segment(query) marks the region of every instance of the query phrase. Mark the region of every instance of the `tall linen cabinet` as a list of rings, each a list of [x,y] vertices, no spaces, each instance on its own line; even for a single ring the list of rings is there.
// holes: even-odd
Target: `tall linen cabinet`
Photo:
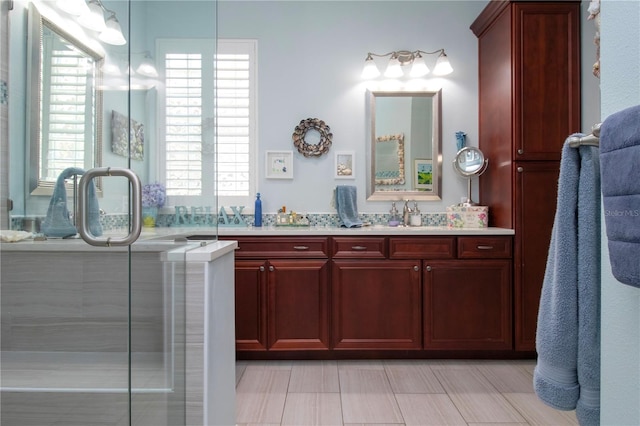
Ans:
[[[490,161],[488,171],[479,179],[480,204],[490,206],[490,226],[514,228],[514,347],[520,351],[534,351],[538,308],[557,200],[557,184],[562,145],[570,134],[580,131],[580,1],[537,2],[525,1],[491,1],[470,27],[479,40],[479,146]]]

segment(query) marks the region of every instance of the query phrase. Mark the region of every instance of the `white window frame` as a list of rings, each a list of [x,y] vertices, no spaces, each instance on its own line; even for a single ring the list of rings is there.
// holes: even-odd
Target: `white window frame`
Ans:
[[[215,90],[214,86],[213,59],[209,60],[216,52],[227,53],[248,53],[250,57],[250,70],[249,87],[250,91],[249,136],[250,143],[249,152],[249,183],[248,194],[241,196],[222,196],[215,193],[206,192],[206,187],[203,182],[204,193],[198,196],[185,196],[167,195],[168,207],[177,206],[197,207],[236,206],[246,206],[244,212],[252,212],[255,194],[258,190],[258,180],[259,176],[257,157],[258,153],[257,108],[257,40],[249,39],[218,39],[215,47],[211,39],[161,39],[156,42],[156,54],[160,75],[164,75],[164,58],[166,53],[203,53],[203,76],[211,70],[211,79],[203,78],[202,88],[203,94],[203,117],[213,116],[215,108],[213,104]],[[158,126],[157,181],[166,181],[166,147],[165,133],[166,129],[165,108],[165,87],[163,82],[158,86]],[[218,170],[216,157],[216,165],[203,164],[203,180],[206,179],[208,167]],[[207,98],[207,92],[212,95]],[[205,98],[208,102],[205,106]],[[217,194],[217,202],[214,198]]]

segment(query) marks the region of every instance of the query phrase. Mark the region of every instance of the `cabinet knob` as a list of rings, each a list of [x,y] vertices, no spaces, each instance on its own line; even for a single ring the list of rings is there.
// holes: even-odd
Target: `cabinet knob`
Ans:
[[[419,267],[417,266],[418,265],[414,266],[414,271],[418,272],[419,271]]]
[[[294,250],[302,251],[309,250],[309,247],[307,246],[293,246]]]
[[[431,272],[432,268],[431,266],[427,265],[425,269],[427,272]]]
[[[272,266],[269,266],[269,271],[272,272],[276,269]]]
[[[354,251],[366,251],[367,249],[367,247],[365,246],[353,246],[350,248]]]
[[[517,153],[520,155],[522,155],[524,152],[525,151],[521,148],[517,150]]]
[[[264,272],[265,271],[265,267],[264,266],[260,266],[259,269],[260,272]]]
[[[522,173],[524,170],[524,168],[522,167],[518,167],[517,170],[517,172]]]

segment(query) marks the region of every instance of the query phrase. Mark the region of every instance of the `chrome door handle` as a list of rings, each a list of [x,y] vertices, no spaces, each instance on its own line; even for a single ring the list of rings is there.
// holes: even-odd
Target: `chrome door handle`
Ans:
[[[124,168],[115,168],[107,167],[90,169],[84,173],[80,181],[78,199],[78,216],[77,225],[79,233],[83,240],[89,244],[95,246],[107,247],[112,246],[128,246],[137,240],[141,232],[141,199],[141,183],[139,178],[132,170]],[[89,182],[94,178],[100,176],[125,176],[129,181],[131,186],[132,200],[132,226],[129,234],[122,238],[99,238],[94,236],[89,231],[87,209]]]

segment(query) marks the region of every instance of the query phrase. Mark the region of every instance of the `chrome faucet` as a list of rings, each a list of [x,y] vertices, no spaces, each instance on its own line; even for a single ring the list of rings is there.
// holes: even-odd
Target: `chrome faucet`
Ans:
[[[405,200],[405,202],[403,210],[403,222],[404,226],[409,226],[410,222],[410,215],[412,210],[411,209],[408,204],[410,200]]]

